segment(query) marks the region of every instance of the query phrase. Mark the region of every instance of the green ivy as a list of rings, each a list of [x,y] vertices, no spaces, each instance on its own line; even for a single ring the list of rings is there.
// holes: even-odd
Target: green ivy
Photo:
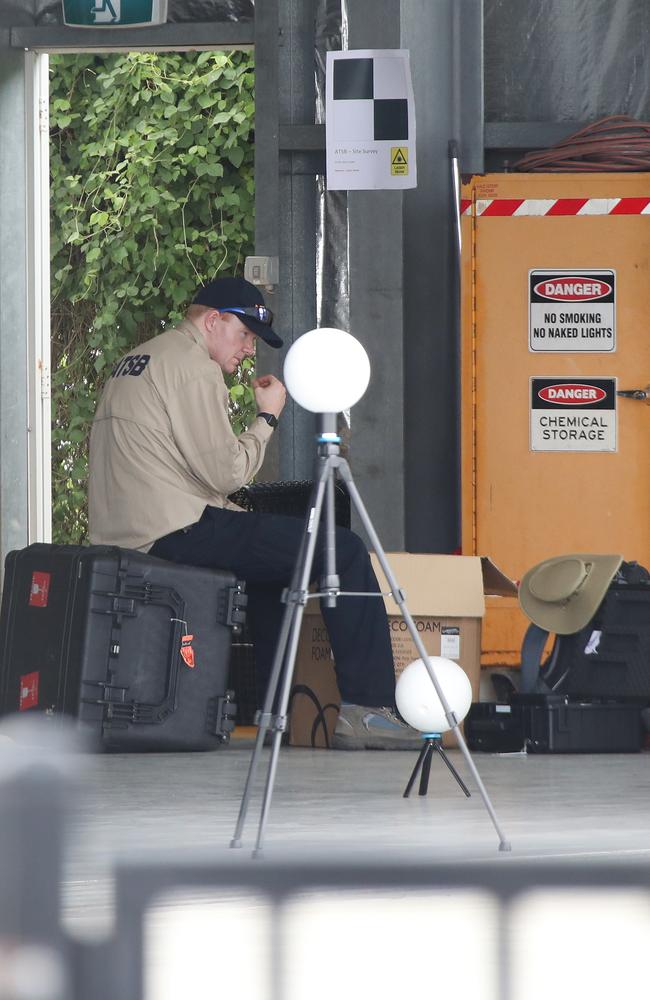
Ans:
[[[254,137],[254,67],[251,53],[201,52],[195,53],[51,56],[50,61],[53,452],[53,538],[62,544],[87,541],[87,462],[89,429],[105,375],[121,355],[181,317],[197,286],[221,273],[241,274],[245,256],[252,252],[254,221],[253,151]],[[245,429],[254,411],[250,363],[231,380],[231,415],[236,432]]]

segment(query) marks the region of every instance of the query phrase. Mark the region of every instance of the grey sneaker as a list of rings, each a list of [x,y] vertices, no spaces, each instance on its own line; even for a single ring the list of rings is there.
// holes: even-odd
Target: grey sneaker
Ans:
[[[332,738],[332,748],[342,750],[416,750],[422,748],[422,735],[401,721],[392,709],[385,707],[370,707],[350,704],[341,706],[339,717]]]

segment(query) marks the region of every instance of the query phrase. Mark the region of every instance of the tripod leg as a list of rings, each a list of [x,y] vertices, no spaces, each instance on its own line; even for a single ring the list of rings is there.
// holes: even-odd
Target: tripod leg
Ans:
[[[459,746],[464,755],[499,839],[499,851],[510,851],[511,847],[501,828],[486,789],[474,764],[455,716],[451,710],[443,691],[429,662],[428,654],[406,605],[405,598],[393,573],[379,539],[355,484],[347,460],[340,459],[338,465],[339,474],[346,484],[353,504],[357,511],[391,589],[394,598],[399,607],[419,655],[424,663],[446,715],[448,721],[457,738]]]
[[[321,508],[326,471],[324,463],[318,482],[314,486],[308,512],[305,521],[305,528],[293,573],[271,672],[262,709],[255,746],[249,767],[234,835],[230,845],[234,849],[242,846],[241,839],[266,734],[273,715],[273,709],[283,668],[292,672],[293,662],[287,655],[289,640],[294,630],[296,613],[301,594],[307,589],[313,555],[305,573],[305,564],[307,559],[309,545],[312,538],[311,527],[319,521],[311,514],[320,493],[320,504]],[[274,735],[270,767],[275,771],[273,763],[273,751],[276,740]],[[281,730],[276,742],[281,743]],[[303,585],[305,577],[307,582]]]
[[[450,771],[452,775],[467,797],[471,797],[470,792],[439,743],[434,744],[436,750]]]
[[[430,740],[426,740],[426,753],[423,764],[419,788],[418,792],[419,796],[424,796],[427,794],[429,781],[434,742]]]
[[[419,754],[417,760],[410,777],[402,797],[408,797],[422,765],[424,758],[427,753],[427,746],[424,742]]]
[[[296,565],[292,585],[295,604],[288,635],[284,658],[284,671],[281,688],[278,716],[283,722],[286,718],[300,629],[304,610],[304,603],[298,603],[303,595],[307,593],[311,575],[320,520],[328,478],[334,475],[335,458],[328,457],[321,460],[319,474],[312,493],[313,498],[306,521],[304,543],[301,547],[302,558]],[[264,834],[271,802],[277,768],[277,764],[281,740],[281,733],[276,731],[273,741],[258,830],[257,841],[253,856],[258,858],[262,854]]]
[[[241,838],[246,819],[254,782],[257,771],[266,733],[272,716],[274,702],[286,651],[288,639],[295,614],[296,606],[292,603],[288,603],[285,609],[284,615],[270,679],[268,684],[262,711],[259,721],[256,741],[247,776],[234,835],[230,844],[230,848],[238,848],[242,846]],[[281,741],[281,732],[278,737]]]
[[[278,710],[278,715],[282,720],[286,719],[290,695],[295,659],[304,609],[304,605],[296,605],[288,642]],[[277,769],[282,733],[279,729],[274,734],[258,829],[256,845],[253,854],[254,858],[262,855],[264,834],[271,803]],[[307,568],[311,569],[311,562],[306,562]]]

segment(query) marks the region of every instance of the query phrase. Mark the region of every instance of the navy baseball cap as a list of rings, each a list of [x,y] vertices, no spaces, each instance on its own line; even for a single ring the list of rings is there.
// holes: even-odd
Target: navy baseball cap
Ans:
[[[228,312],[238,316],[246,327],[273,348],[280,348],[284,343],[272,328],[273,314],[266,306],[261,292],[258,287],[242,278],[225,277],[216,279],[202,287],[195,295],[192,301],[194,304],[206,306],[222,312]]]

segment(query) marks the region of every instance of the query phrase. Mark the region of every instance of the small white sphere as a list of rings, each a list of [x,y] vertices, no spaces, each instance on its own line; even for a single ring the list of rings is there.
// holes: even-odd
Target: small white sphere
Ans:
[[[408,664],[399,677],[396,686],[396,705],[401,715],[410,726],[424,733],[441,733],[450,729],[444,710],[428,671],[422,659],[418,659]],[[446,700],[460,723],[468,712],[472,701],[472,691],[469,679],[458,663],[443,657],[429,656],[428,660]]]
[[[334,328],[320,328],[309,331],[298,338],[287,353],[284,365],[284,380],[288,391],[294,400],[307,410],[317,413],[337,413],[349,408],[362,397],[368,385],[370,376],[370,363],[364,347],[350,333]]]

